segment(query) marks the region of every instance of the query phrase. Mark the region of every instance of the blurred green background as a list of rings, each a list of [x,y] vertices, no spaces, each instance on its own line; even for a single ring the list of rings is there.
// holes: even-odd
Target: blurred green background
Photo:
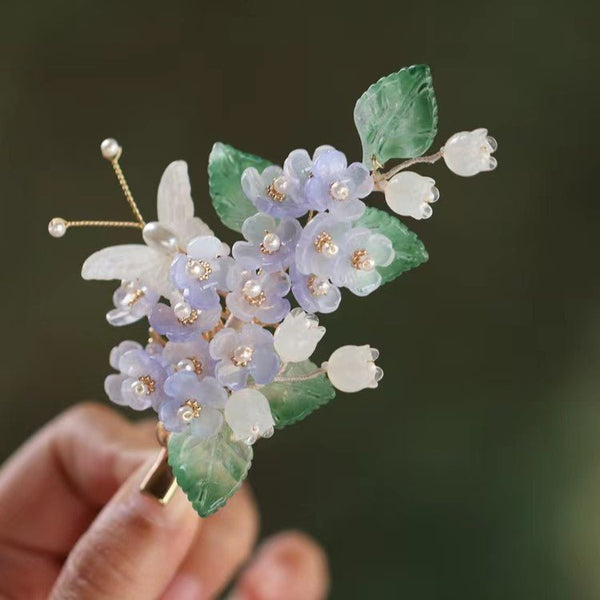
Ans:
[[[53,415],[84,398],[103,400],[108,350],[125,337],[145,338],[143,328],[113,329],[104,322],[114,284],[81,281],[80,264],[91,252],[106,245],[137,240],[135,231],[73,230],[62,240],[51,239],[45,230],[49,218],[128,218],[127,206],[98,148],[103,137],[115,136],[125,148],[122,164],[144,214],[153,217],[157,184],[164,167],[175,158],[188,160],[197,211],[228,243],[236,236],[219,225],[208,198],[206,164],[212,142],[220,140],[280,163],[292,148],[332,144],[360,160],[360,145],[351,119],[354,102],[373,81],[405,65],[423,61],[432,67],[440,111],[438,147],[455,131],[484,126],[499,140],[498,171],[463,180],[439,165],[420,170],[435,177],[443,195],[430,222],[409,222],[428,247],[431,261],[364,300],[346,295],[341,310],[321,320],[329,329],[318,358],[345,343],[368,343],[380,349],[385,377],[379,390],[343,396],[302,423],[258,444],[251,479],[262,508],[264,534],[290,527],[306,529],[327,547],[333,571],[332,599],[596,599],[600,597],[600,315],[598,166],[598,9],[591,1],[549,2],[543,0],[286,4],[279,2],[40,1],[4,3],[0,31],[0,138],[3,227],[3,335],[0,455],[2,459]]]

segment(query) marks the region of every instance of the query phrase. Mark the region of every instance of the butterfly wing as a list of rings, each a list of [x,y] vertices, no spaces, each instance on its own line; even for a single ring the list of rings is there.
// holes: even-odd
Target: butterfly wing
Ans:
[[[194,207],[188,173],[187,163],[181,160],[170,163],[162,175],[158,190],[157,205],[157,213],[159,222],[173,232],[177,237],[180,244],[184,247],[194,237],[201,235],[212,235],[210,228],[199,218],[194,216]]]
[[[88,280],[139,280],[151,289],[164,296],[169,297],[173,291],[169,278],[170,258],[164,254],[144,245],[133,244],[107,247],[91,255],[84,263],[82,269],[82,278]]]

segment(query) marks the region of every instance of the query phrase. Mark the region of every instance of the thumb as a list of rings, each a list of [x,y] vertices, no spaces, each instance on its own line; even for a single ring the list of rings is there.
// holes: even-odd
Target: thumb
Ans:
[[[69,555],[50,596],[50,600],[149,600],[158,598],[177,570],[192,543],[200,520],[179,488],[167,506],[163,506],[154,498],[139,491],[140,481],[153,462],[149,462],[132,474],[100,513],[84,535],[79,540]]]

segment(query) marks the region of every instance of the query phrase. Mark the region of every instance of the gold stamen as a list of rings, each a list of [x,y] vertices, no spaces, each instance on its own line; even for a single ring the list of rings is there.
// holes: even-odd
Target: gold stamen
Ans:
[[[364,261],[367,256],[367,251],[364,249],[359,249],[354,252],[352,256],[351,261],[352,265],[355,269],[360,270],[364,269]]]
[[[131,307],[140,299],[145,296],[145,292],[144,291],[140,289],[136,289],[131,300],[128,302],[128,306]]]
[[[182,405],[182,407],[185,406],[189,407],[192,411],[193,415],[193,419],[199,417],[201,411],[201,407],[199,403],[195,400],[191,399],[187,399]]]
[[[261,306],[266,300],[266,296],[265,294],[262,290],[258,295],[253,297],[246,294],[243,295],[244,298],[250,305],[255,306]]]
[[[156,389],[156,384],[154,380],[148,375],[144,375],[144,376],[139,377],[139,382],[143,384],[146,388],[146,395],[151,395]]]
[[[193,357],[188,357],[194,368],[194,372],[198,375],[202,374],[203,372],[203,368],[202,364],[197,358]]]
[[[326,232],[322,232],[314,239],[314,246],[317,252],[322,253],[326,244],[331,244],[333,238]]]
[[[184,319],[178,319],[179,322],[183,325],[189,325],[194,323],[198,320],[199,316],[199,311],[196,309],[192,309],[191,313],[190,313],[189,317],[188,317]]]
[[[286,196],[286,194],[282,192],[278,192],[275,187],[273,182],[267,187],[267,195],[273,200],[280,203],[284,201]]]

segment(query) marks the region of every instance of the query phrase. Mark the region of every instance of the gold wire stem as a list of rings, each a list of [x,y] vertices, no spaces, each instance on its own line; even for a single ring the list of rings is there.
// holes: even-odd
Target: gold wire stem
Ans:
[[[118,157],[110,161],[120,186],[131,209],[134,215],[139,222],[142,229],[145,225],[145,222],[134,199],[125,177],[118,161]]]
[[[142,229],[144,225],[138,222],[126,221],[113,221],[91,220],[79,220],[75,221],[66,221],[65,225],[67,228],[74,227],[106,227],[129,228],[135,228]]]
[[[140,492],[153,496],[160,504],[165,505],[170,501],[177,488],[177,482],[168,463],[168,447],[169,433],[164,427],[160,420],[157,424],[157,439],[161,448],[155,462],[145,476],[140,486]]]

